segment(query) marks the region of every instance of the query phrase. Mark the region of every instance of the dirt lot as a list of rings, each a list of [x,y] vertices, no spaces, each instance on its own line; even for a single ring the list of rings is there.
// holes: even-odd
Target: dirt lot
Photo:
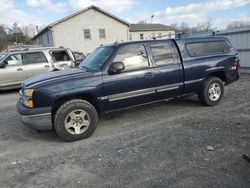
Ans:
[[[250,74],[243,74],[238,82],[226,87],[224,98],[218,106],[212,107],[205,107],[200,105],[196,97],[159,103],[108,115],[99,122],[96,132],[88,139],[72,143],[63,143],[52,131],[40,134],[25,127],[20,121],[15,109],[15,103],[18,97],[17,91],[1,92],[0,97],[0,109],[1,113],[0,120],[0,187],[106,187],[221,187],[250,187],[250,164],[241,158],[243,153],[250,153]],[[213,151],[207,151],[207,146],[215,147]]]

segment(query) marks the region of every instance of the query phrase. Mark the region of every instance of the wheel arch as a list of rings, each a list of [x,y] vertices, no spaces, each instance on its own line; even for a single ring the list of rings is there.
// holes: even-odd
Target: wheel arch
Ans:
[[[97,98],[90,93],[81,93],[79,94],[73,94],[71,95],[58,97],[53,103],[52,106],[52,124],[54,124],[54,117],[56,112],[61,105],[66,102],[70,100],[77,99],[81,99],[86,101],[93,105],[94,107],[97,111],[99,115],[102,115],[103,113],[103,111],[101,107],[98,103]]]
[[[216,77],[220,78],[223,82],[226,82],[226,73],[224,71],[220,70],[220,71],[211,72],[207,74],[206,79],[212,77]]]

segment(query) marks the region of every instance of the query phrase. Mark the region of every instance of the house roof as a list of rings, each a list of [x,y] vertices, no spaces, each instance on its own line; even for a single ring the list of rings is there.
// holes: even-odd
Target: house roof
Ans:
[[[102,13],[105,15],[110,17],[128,26],[130,25],[129,23],[124,20],[117,17],[102,9],[96,6],[92,5],[86,8],[76,12],[57,21],[50,24],[43,29],[36,35],[31,39],[33,40],[35,39],[50,29],[54,26],[69,19],[78,15],[87,11],[91,9],[93,9]]]
[[[175,29],[169,26],[161,24],[131,24],[130,27],[130,32],[143,31],[164,31],[175,30]]]

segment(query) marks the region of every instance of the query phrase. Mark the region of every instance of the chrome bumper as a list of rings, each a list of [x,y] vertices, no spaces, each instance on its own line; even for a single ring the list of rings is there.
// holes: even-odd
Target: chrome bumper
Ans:
[[[21,115],[21,119],[23,123],[24,124],[28,126],[29,128],[40,131],[50,130],[52,129],[51,114],[52,113],[43,113],[45,114],[28,115]]]

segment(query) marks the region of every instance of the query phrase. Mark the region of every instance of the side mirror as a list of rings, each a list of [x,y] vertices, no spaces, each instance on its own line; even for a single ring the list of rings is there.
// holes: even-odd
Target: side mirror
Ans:
[[[110,65],[109,69],[109,73],[114,74],[120,73],[121,71],[125,69],[125,67],[123,63],[124,62],[114,62]]]

